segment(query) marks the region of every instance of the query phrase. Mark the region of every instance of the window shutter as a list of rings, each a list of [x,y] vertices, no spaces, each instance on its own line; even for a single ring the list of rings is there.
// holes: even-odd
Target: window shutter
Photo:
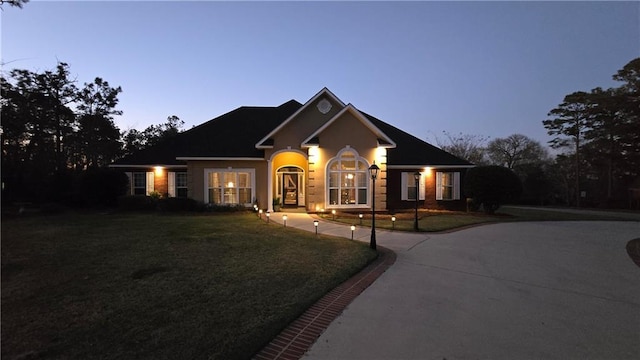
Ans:
[[[460,173],[458,172],[453,173],[454,177],[453,178],[453,199],[455,200],[459,200],[460,198]]]
[[[133,185],[133,176],[132,172],[125,172],[126,176],[127,175],[129,183],[129,188],[127,196],[128,195],[132,195],[134,194]]]
[[[401,200],[408,200],[408,191],[407,174],[409,173],[403,172],[401,174]]]
[[[425,200],[425,186],[426,188],[425,182],[425,178],[426,178],[424,173],[421,173],[421,175],[419,181],[419,200]]]
[[[146,189],[147,195],[154,191],[154,172],[147,172],[146,175]]]
[[[442,200],[442,172],[436,172],[436,200]]]
[[[175,177],[176,173],[174,172],[168,172],[168,193],[169,197],[175,197],[176,195],[175,181]]]

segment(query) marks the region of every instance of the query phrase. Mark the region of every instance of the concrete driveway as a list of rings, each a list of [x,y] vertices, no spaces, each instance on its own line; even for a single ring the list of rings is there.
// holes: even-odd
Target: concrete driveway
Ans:
[[[306,359],[618,359],[640,359],[640,268],[633,263],[626,253],[625,246],[629,240],[640,237],[640,222],[535,222],[486,225],[452,233],[433,235],[384,232],[378,234],[378,244],[396,250],[397,262],[345,309],[305,355]],[[356,235],[366,242],[367,233],[363,232]]]

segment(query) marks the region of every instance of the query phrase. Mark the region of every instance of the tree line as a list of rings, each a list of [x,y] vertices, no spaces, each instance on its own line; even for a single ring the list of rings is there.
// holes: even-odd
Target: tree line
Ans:
[[[0,76],[2,123],[0,128],[2,139],[2,202],[21,201],[41,202],[54,201],[69,201],[82,202],[88,196],[76,193],[87,178],[100,179],[93,174],[100,172],[106,177],[111,175],[105,170],[106,166],[118,158],[152,145],[179,132],[184,123],[175,115],[168,117],[166,123],[147,127],[143,132],[133,129],[121,131],[114,122],[115,117],[122,115],[122,111],[117,109],[121,87],[111,86],[108,81],[96,76],[92,82],[80,85],[70,71],[69,65],[59,61],[54,69],[39,71],[16,69]],[[101,191],[98,187],[86,186],[87,191]]]
[[[504,138],[498,138],[487,142],[488,137],[472,134],[451,134],[444,132],[446,140],[436,139],[439,147],[477,165],[499,165],[511,169],[521,180],[523,187],[521,202],[533,204],[556,204],[576,206],[615,207],[619,208],[638,207],[640,201],[640,59],[636,57],[611,77],[621,85],[605,89],[597,87],[587,92],[579,91],[566,95],[560,104],[549,112],[542,124],[552,138],[548,145],[557,151],[555,157],[540,143],[521,134],[514,134]]]

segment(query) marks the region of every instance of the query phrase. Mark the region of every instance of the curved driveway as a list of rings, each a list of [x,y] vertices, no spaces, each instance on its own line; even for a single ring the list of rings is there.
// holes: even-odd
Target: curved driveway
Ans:
[[[618,359],[640,359],[640,268],[633,263],[626,253],[625,246],[629,240],[640,237],[640,222],[530,222],[486,225],[446,234],[429,235],[382,231],[378,232],[378,243],[397,252],[397,262],[346,308],[305,355],[305,359]],[[344,226],[322,222],[323,232],[349,237]],[[356,235],[359,240],[368,241],[368,229],[358,229]],[[307,218],[303,227],[312,228]]]

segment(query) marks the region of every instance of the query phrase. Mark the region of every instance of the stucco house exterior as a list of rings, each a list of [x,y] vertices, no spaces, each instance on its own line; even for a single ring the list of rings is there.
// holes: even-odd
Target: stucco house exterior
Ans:
[[[187,197],[210,204],[257,206],[272,212],[274,199],[278,199],[284,208],[301,208],[309,212],[330,211],[370,211],[374,200],[376,210],[391,211],[415,208],[416,195],[421,208],[463,210],[467,204],[461,190],[466,169],[474,165],[423,141],[342,101],[325,87],[304,104],[292,100],[275,107],[241,107],[179,134],[173,138],[115,162],[111,167],[125,171],[130,178],[130,195],[144,195],[154,191],[169,197]],[[374,163],[381,169],[375,183],[375,201],[372,197],[372,182],[368,169]],[[414,175],[420,173],[417,190]]]

